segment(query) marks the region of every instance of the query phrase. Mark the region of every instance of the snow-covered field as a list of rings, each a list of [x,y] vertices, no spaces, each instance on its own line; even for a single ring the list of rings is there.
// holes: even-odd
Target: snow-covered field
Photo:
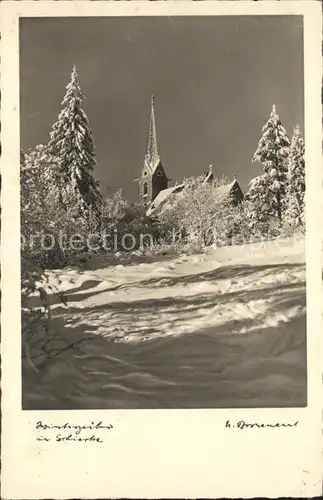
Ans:
[[[203,254],[156,257],[155,262],[111,265],[102,256],[92,260],[85,269],[68,269],[50,272],[50,283],[64,293],[67,300],[67,305],[60,304],[56,294],[50,296],[53,307],[53,328],[57,347],[57,336],[64,337],[65,350],[51,358],[37,375],[26,374],[23,381],[23,407],[31,408],[193,408],[302,406],[306,404],[305,262],[304,240],[299,238],[215,249],[213,247]]]

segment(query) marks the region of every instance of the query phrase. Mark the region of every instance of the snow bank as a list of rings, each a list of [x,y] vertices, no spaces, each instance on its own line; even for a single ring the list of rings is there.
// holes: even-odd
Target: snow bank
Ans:
[[[281,405],[304,404],[306,380],[305,361],[305,275],[304,240],[300,238],[221,248],[211,248],[199,255],[186,255],[139,264],[111,266],[104,264],[102,257],[87,270],[70,269],[50,272],[50,283],[67,297],[67,306],[60,305],[55,294],[51,294],[54,327],[65,337],[83,340],[79,349],[49,362],[42,381],[39,398],[31,384],[26,396],[27,405],[62,407],[68,403],[53,396],[49,399],[51,383],[58,389],[61,373],[65,374],[64,391],[70,386],[72,392],[69,396],[77,407],[179,407],[259,405]],[[246,386],[246,381],[253,378],[252,388]],[[245,394],[237,395],[242,386]]]

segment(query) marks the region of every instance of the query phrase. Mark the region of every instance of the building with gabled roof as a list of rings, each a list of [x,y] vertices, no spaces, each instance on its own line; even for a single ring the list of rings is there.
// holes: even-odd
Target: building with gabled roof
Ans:
[[[236,205],[244,199],[243,193],[236,179],[231,182],[214,188],[214,192],[215,202],[219,204],[229,198],[233,205]],[[165,206],[167,202],[171,202],[172,197],[184,189],[189,187],[182,183],[161,191],[158,195],[150,204],[145,215],[150,216],[156,216]],[[210,178],[209,180],[206,182],[210,182]]]
[[[186,184],[182,183],[168,188],[161,191],[159,193],[156,197],[149,205],[146,214],[148,216],[155,215],[164,205],[167,201],[169,201],[170,196],[176,193],[178,193],[184,189],[185,185]]]

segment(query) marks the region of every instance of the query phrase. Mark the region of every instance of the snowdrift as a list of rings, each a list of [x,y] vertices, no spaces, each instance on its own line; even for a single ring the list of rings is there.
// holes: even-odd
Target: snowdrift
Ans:
[[[24,409],[130,408],[212,408],[305,406],[306,402],[306,303],[304,239],[298,238],[222,248],[211,248],[198,255],[182,255],[170,258],[156,257],[155,262],[127,263],[111,266],[104,255],[93,259],[86,269],[68,269],[50,272],[50,283],[65,294],[67,305],[59,303],[55,294],[50,295],[53,311],[52,347],[38,374],[23,373],[23,405]]]

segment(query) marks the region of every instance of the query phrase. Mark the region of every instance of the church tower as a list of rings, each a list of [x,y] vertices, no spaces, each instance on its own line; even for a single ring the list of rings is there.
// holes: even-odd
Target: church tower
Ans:
[[[150,117],[147,147],[142,170],[138,180],[139,186],[139,195],[142,206],[146,208],[151,201],[157,196],[159,192],[167,188],[169,179],[167,177],[161,162],[158,152],[158,146],[157,142],[155,118],[154,99],[152,95],[150,106]]]

